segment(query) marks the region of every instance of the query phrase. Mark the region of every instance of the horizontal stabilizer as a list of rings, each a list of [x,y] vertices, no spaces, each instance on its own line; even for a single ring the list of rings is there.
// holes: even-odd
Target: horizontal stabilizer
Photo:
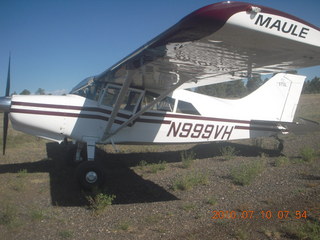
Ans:
[[[286,127],[288,131],[295,134],[296,135],[302,135],[311,132],[320,131],[320,125],[319,123],[314,121],[301,118],[300,118],[299,122],[293,123],[288,124]]]

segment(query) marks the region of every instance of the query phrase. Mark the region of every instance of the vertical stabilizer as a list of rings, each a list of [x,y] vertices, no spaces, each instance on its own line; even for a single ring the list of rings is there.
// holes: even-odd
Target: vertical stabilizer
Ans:
[[[288,122],[292,122],[294,117],[295,112],[298,104],[304,82],[306,77],[298,75],[279,73],[274,76],[263,85],[255,91],[243,99],[239,100],[240,107],[247,109],[250,114],[252,119],[257,120],[275,121]]]

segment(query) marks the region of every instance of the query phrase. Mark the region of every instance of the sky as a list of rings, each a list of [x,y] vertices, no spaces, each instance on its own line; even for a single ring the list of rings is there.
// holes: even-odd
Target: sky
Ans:
[[[69,91],[82,80],[86,77],[99,74],[131,53],[138,48],[176,23],[185,16],[199,8],[220,1],[196,0],[164,0],[158,1],[134,0],[10,0],[0,0],[0,95],[4,95],[7,75],[9,53],[11,52],[11,92],[19,93],[26,89],[33,93],[39,88],[43,88],[48,93],[56,94]],[[320,13],[320,0],[247,0],[251,3],[271,7],[289,13],[305,20],[319,27]],[[306,75],[309,80],[316,76],[320,76],[320,67],[314,67],[299,71],[299,74]]]

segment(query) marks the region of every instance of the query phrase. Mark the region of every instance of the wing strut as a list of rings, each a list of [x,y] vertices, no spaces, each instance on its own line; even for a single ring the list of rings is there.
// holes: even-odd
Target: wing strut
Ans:
[[[130,70],[128,69],[127,71],[126,80],[122,86],[119,94],[114,107],[113,109],[109,120],[102,139],[107,139],[107,137],[118,113],[121,106],[121,103],[123,103],[123,101],[128,91],[130,85],[132,81],[131,75],[132,75]]]
[[[105,133],[101,141],[103,143],[105,142],[120,131],[138,118],[144,113],[150,109],[156,104],[161,101],[169,94],[178,88],[184,83],[188,81],[189,80],[182,81],[181,79],[177,84],[173,86],[164,92],[153,101],[143,108],[138,112],[131,117],[118,128],[114,131],[111,133],[105,131]]]

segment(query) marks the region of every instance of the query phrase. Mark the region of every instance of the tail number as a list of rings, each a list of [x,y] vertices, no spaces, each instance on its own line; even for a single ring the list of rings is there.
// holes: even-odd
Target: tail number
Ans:
[[[171,137],[170,136],[174,137],[189,138],[187,137],[196,138],[209,139],[212,135],[214,139],[228,140],[230,137],[234,128],[233,126],[220,125],[206,124],[182,123],[183,122],[175,123],[177,122],[172,122],[170,126],[169,130],[167,134],[167,137]]]

